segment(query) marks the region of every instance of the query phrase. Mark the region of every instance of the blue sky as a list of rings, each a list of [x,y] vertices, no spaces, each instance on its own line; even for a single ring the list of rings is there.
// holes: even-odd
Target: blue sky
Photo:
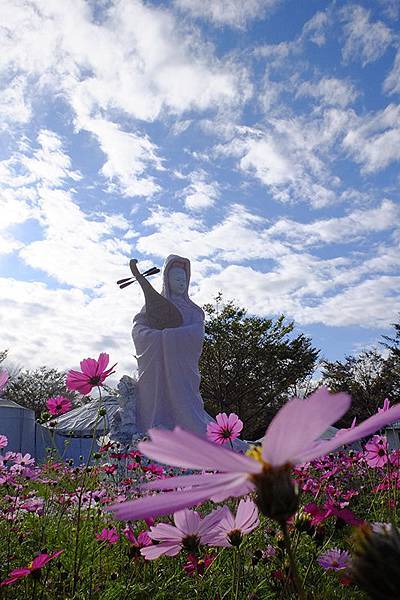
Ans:
[[[135,368],[130,331],[132,317],[142,304],[141,289],[118,290],[116,280],[127,275],[129,258],[138,257],[143,268],[160,265],[170,252],[187,256],[192,262],[191,296],[200,304],[211,301],[218,291],[254,313],[268,317],[284,314],[313,339],[325,358],[336,359],[377,344],[382,333],[388,333],[400,310],[400,227],[399,223],[400,85],[399,2],[395,0],[344,2],[285,0],[177,0],[171,2],[130,0],[72,1],[3,0],[0,10],[0,134],[0,303],[1,347],[9,348],[11,363],[30,368],[43,364],[64,368],[75,367],[81,358],[106,351],[119,363],[118,376]]]

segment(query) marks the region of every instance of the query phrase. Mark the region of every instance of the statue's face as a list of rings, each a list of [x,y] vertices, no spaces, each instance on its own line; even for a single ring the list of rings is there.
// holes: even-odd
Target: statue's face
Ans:
[[[186,273],[184,269],[179,267],[173,267],[169,270],[168,275],[169,287],[171,292],[176,295],[182,295],[186,290],[187,284],[187,280]]]

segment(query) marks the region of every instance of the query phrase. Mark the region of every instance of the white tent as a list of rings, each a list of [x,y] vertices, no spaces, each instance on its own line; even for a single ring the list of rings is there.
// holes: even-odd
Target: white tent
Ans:
[[[15,402],[4,398],[0,398],[0,434],[6,435],[8,439],[8,443],[7,450],[25,453],[29,453],[35,457],[35,415],[34,411],[19,405]]]
[[[93,439],[105,435],[109,432],[119,405],[116,397],[106,396],[101,402],[97,399],[52,419],[56,424],[54,428],[50,426],[51,421],[41,426],[37,425],[37,436],[38,458],[44,459],[46,455],[46,449],[56,447],[58,455],[65,460],[72,459],[76,465],[81,461],[81,457],[86,460],[91,450],[96,451],[99,447]],[[99,409],[105,409],[105,415],[99,415]]]

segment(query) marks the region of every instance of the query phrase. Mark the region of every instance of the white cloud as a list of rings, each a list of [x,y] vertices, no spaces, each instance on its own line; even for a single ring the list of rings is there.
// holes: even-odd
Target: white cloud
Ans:
[[[38,77],[40,86],[55,89],[71,102],[78,120],[93,116],[99,110],[119,109],[136,118],[150,121],[161,115],[164,110],[177,114],[193,109],[216,109],[221,105],[241,102],[243,98],[238,92],[244,90],[243,69],[216,59],[209,44],[204,44],[192,30],[182,28],[180,21],[167,11],[135,0],[117,0],[105,9],[100,9],[103,17],[95,23],[89,5],[81,0],[73,0],[72,4],[50,3],[45,6],[37,0],[33,0],[31,5],[17,4],[11,0],[3,3],[4,16],[4,50],[0,64],[5,69],[12,67],[22,73]]]
[[[344,23],[345,44],[342,51],[343,57],[347,62],[361,60],[363,66],[380,58],[385,52],[392,41],[392,34],[389,28],[381,21],[370,21],[370,11],[359,5],[350,5],[343,8],[341,12]]]
[[[280,0],[248,0],[244,2],[241,0],[174,0],[175,7],[187,12],[194,17],[206,19],[218,26],[227,25],[233,27],[241,28],[245,27],[248,22],[257,18],[264,17],[267,12],[275,8],[280,2]]]
[[[41,226],[43,237],[23,244],[9,232],[3,243],[3,249],[9,251],[19,249],[19,256],[29,266],[40,270],[60,283],[83,288],[101,287],[105,282],[117,281],[118,275],[128,262],[131,247],[128,241],[118,239],[117,230],[127,231],[131,225],[122,215],[86,214],[73,199],[73,190],[64,190],[59,187],[69,180],[80,181],[81,175],[72,169],[70,156],[64,152],[62,141],[58,135],[49,130],[41,130],[38,135],[39,149],[32,149],[30,144],[25,144],[25,151],[13,153],[12,160],[3,161],[0,165],[5,188],[0,197],[0,207],[6,207],[2,223],[5,229],[33,218]],[[19,171],[23,171],[23,175],[18,177]]]
[[[32,109],[30,101],[27,97],[28,96],[27,87],[27,80],[19,76],[15,76],[11,82],[7,84],[3,83],[1,87],[4,87],[0,92],[0,129],[7,130],[16,125],[28,123],[31,118],[32,114]]]
[[[323,105],[334,105],[342,107],[345,107],[352,103],[358,97],[358,92],[350,82],[342,80],[336,78],[324,77],[317,82],[305,81],[301,83],[297,90],[296,95],[297,97],[304,96],[310,96],[322,101]]]
[[[362,165],[362,169],[365,173],[374,172],[383,169],[393,162],[400,160],[400,105],[389,104],[383,111],[378,111],[373,114],[358,118],[343,140],[343,146],[349,153],[352,157],[354,161]]]
[[[330,23],[330,17],[327,11],[318,11],[305,24],[303,27],[302,36],[303,39],[308,39],[321,48],[326,42],[326,32],[327,28]]]
[[[336,326],[350,326],[356,324],[366,327],[388,327],[393,320],[393,316],[400,311],[400,301],[397,293],[400,286],[400,277],[383,276],[366,280],[339,293],[331,298],[327,298],[316,307],[305,307],[298,313],[298,319],[303,323],[323,323]]]
[[[109,180],[108,190],[112,192],[116,191],[124,196],[140,196],[147,197],[152,196],[162,188],[155,182],[153,177],[144,175],[146,168],[150,166],[158,170],[163,170],[162,162],[157,154],[158,149],[151,141],[147,135],[141,135],[130,132],[122,131],[117,124],[103,119],[86,119],[84,125],[85,130],[90,131],[98,140],[101,149],[108,158],[101,169],[101,174]]]
[[[34,368],[44,365],[61,369],[79,368],[79,361],[88,356],[96,358],[100,352],[109,352],[111,361],[118,361],[116,377],[118,379],[125,373],[131,374],[136,367],[136,362],[133,357],[134,350],[130,334],[130,326],[132,317],[141,307],[143,300],[139,291],[129,288],[123,292],[116,286],[108,286],[103,291],[103,295],[95,297],[76,288],[66,289],[51,289],[42,283],[17,281],[11,278],[0,278],[0,326],[2,333],[2,348],[9,348],[9,362],[25,368]]]
[[[326,219],[303,224],[287,219],[279,219],[270,229],[270,234],[281,236],[297,245],[299,249],[305,246],[345,242],[346,243],[354,243],[356,236],[363,236],[368,233],[384,231],[396,227],[400,220],[400,207],[395,203],[389,200],[385,200],[376,208],[361,210],[356,210],[342,217]]]
[[[391,70],[387,76],[384,82],[383,89],[390,94],[399,93],[400,91],[400,48],[396,54],[395,60],[393,66]]]
[[[337,140],[342,137],[353,117],[352,112],[330,107],[312,117],[294,116],[290,118],[269,118],[265,129],[237,128],[235,136],[226,143],[217,145],[214,149],[215,155],[232,156],[238,158],[239,169],[255,177],[265,185],[275,199],[283,202],[300,200],[309,202],[315,207],[327,206],[337,200],[336,188],[340,185],[340,180],[330,173],[331,164],[337,153]]]
[[[219,186],[216,182],[211,182],[207,181],[208,177],[206,172],[203,170],[199,170],[191,173],[189,177],[191,184],[180,193],[184,198],[185,207],[191,210],[197,211],[212,207],[220,195]]]

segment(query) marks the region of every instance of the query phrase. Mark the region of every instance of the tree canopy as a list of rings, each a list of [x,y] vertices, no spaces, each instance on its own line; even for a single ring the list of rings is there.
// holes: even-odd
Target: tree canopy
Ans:
[[[62,395],[75,401],[80,395],[67,389],[65,383],[65,373],[52,368],[43,366],[34,370],[25,369],[20,371],[15,375],[11,376],[3,393],[3,396],[19,404],[35,411],[36,417],[39,417],[41,413],[47,410],[46,403],[47,399],[53,396]]]
[[[235,412],[244,422],[243,437],[247,439],[257,439],[265,433],[266,426],[276,411],[305,381],[313,373],[319,352],[313,347],[310,339],[303,334],[294,335],[294,322],[286,320],[283,315],[275,320],[247,315],[247,311],[231,302],[224,302],[221,295],[217,295],[214,305],[208,303],[204,307],[206,315],[204,349],[200,360],[201,382],[201,391],[207,411],[214,415],[220,412]]]
[[[322,382],[335,392],[340,391],[347,391],[352,397],[352,405],[350,410],[340,422],[342,426],[348,427],[355,416],[359,422],[375,413],[387,397],[392,403],[400,402],[400,322],[393,324],[395,331],[395,337],[382,336],[385,341],[381,342],[389,351],[386,357],[376,349],[362,351],[356,356],[346,356],[345,360],[332,362],[328,361],[322,361]]]

